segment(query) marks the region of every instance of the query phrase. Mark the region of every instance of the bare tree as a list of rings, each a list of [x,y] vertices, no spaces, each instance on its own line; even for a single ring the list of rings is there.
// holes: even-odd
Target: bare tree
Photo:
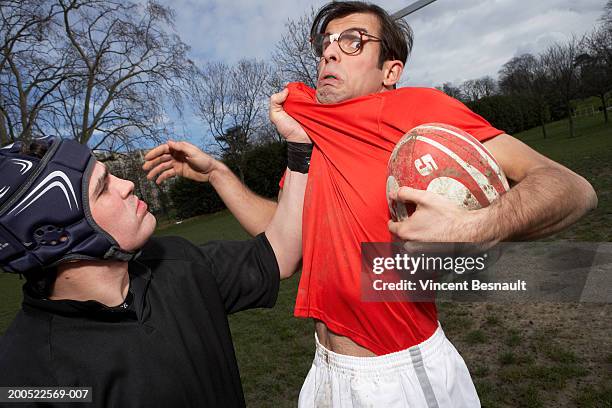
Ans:
[[[516,57],[514,57],[504,64],[499,71],[499,84],[501,92],[505,94],[521,94],[529,91],[534,79],[536,69],[538,62],[537,58],[531,54],[527,53]]]
[[[470,80],[465,81],[461,86],[461,92],[464,97],[467,101],[476,101],[482,98],[494,95],[497,91],[497,85],[494,79],[490,76],[486,76],[481,78]]]
[[[459,87],[466,101],[475,101],[479,99],[479,95],[477,90],[475,89],[474,80],[467,80],[462,83],[461,83]]]
[[[193,65],[187,56],[188,47],[172,31],[173,11],[152,1],[147,3],[113,0],[23,0],[2,2],[3,32],[11,32],[16,41],[3,40],[3,58],[0,62],[1,93],[0,110],[3,114],[0,124],[3,140],[30,137],[33,130],[43,134],[53,133],[72,138],[95,149],[112,151],[132,148],[145,140],[159,142],[168,124],[166,112],[169,105],[181,110],[181,87],[193,70]]]
[[[581,41],[574,36],[564,44],[554,44],[547,49],[542,56],[542,61],[552,85],[551,89],[558,97],[561,100],[567,111],[569,123],[569,131],[570,137],[575,137],[571,101],[577,97],[578,93],[578,77],[579,73],[576,61],[577,56],[581,54],[579,46]]]
[[[223,63],[208,63],[196,78],[192,87],[192,97],[196,115],[208,125],[216,150],[236,165],[242,178],[244,179],[242,159],[246,150],[255,142],[257,138],[268,125],[267,112],[268,100],[270,93],[270,82],[274,77],[271,66],[266,62],[255,60],[242,60],[233,66]]]
[[[192,71],[193,65],[187,56],[188,47],[175,35],[167,31],[173,25],[173,11],[152,1],[144,5],[121,1],[95,1],[59,0],[62,7],[62,17],[70,51],[76,54],[83,75],[62,88],[62,105],[74,138],[85,144],[90,143],[95,148],[113,150],[133,146],[143,139],[159,142],[161,134],[166,133],[165,99],[180,108],[181,87]]]
[[[550,97],[550,83],[542,58],[536,57],[528,53],[513,58],[503,65],[499,72],[499,87],[501,92],[508,95],[517,95],[528,99],[534,101],[538,109],[538,115],[540,124],[542,128],[543,138],[547,137],[546,123],[548,122],[550,115],[549,101]]]
[[[302,82],[313,88],[316,86],[317,78],[317,67],[318,61],[311,51],[310,40],[310,28],[317,11],[313,6],[312,8],[299,18],[294,20],[290,19],[285,23],[285,32],[277,45],[273,55],[273,59],[278,70],[281,81],[285,83],[290,82]]]
[[[612,89],[612,24],[609,29],[604,26],[598,27],[583,39],[583,45],[586,52],[578,56],[577,61],[581,69],[581,81],[583,86],[588,94],[587,96],[598,95],[602,103],[605,122],[608,122],[607,102],[606,96]]]
[[[30,138],[32,130],[36,128],[38,116],[47,110],[54,99],[54,91],[71,75],[70,68],[73,64],[61,51],[57,44],[60,37],[60,28],[56,21],[61,12],[59,5],[46,1],[20,0],[1,0],[0,8],[0,143],[4,144],[17,138]]]
[[[612,0],[608,0],[605,6],[604,7],[604,13],[602,17],[602,20],[607,30],[610,31],[612,30]]]
[[[495,79],[488,75],[483,77],[476,80],[477,86],[482,97],[489,97],[494,95],[498,93],[498,85]]]
[[[576,57],[576,63],[580,69],[580,89],[583,97],[588,97],[596,95],[600,98],[604,115],[605,124],[609,122],[607,110],[608,106],[606,98],[607,93],[612,90],[612,68],[611,61],[606,61],[605,49],[612,46],[612,44],[605,45],[600,42],[610,36],[608,32],[600,28],[584,38],[585,52]]]
[[[435,87],[439,90],[443,92],[449,96],[459,100],[464,100],[464,96],[460,88],[455,86],[451,83],[450,82],[446,82],[441,86]]]

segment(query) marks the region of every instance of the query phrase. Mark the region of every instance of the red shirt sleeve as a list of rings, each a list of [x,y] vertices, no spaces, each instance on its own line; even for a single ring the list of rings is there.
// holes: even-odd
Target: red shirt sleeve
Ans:
[[[482,142],[505,132],[497,129],[482,117],[472,111],[462,103],[440,91],[430,88],[402,88],[391,92],[385,97],[380,126],[383,134],[392,130],[400,130],[404,133],[417,126],[427,123],[442,123],[458,127]]]

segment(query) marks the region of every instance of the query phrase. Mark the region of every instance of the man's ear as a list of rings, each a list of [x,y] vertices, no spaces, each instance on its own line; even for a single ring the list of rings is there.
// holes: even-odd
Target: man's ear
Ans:
[[[402,62],[398,60],[389,60],[384,62],[382,67],[383,75],[383,85],[389,89],[393,89],[400,79],[403,71],[404,66]]]

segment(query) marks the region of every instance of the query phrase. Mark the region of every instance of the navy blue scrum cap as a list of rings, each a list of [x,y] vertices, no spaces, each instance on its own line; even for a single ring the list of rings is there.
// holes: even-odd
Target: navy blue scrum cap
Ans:
[[[39,142],[46,144],[48,148],[42,159],[22,153],[23,142],[18,142],[0,149],[0,266],[5,272],[20,273],[54,266],[60,263],[72,260],[108,259],[128,261],[137,254],[121,250],[115,239],[99,227],[92,217],[89,205],[89,184],[96,161],[89,148],[74,141],[57,138],[49,138]]]

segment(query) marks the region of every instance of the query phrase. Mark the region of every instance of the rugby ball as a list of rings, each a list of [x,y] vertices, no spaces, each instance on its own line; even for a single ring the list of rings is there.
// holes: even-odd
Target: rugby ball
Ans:
[[[394,149],[388,162],[387,199],[392,218],[396,221],[410,216],[415,210],[415,204],[396,202],[389,199],[389,192],[404,186],[439,193],[460,207],[471,210],[486,207],[510,188],[501,168],[487,149],[476,139],[461,129],[446,124],[430,123],[415,127],[403,136]]]

